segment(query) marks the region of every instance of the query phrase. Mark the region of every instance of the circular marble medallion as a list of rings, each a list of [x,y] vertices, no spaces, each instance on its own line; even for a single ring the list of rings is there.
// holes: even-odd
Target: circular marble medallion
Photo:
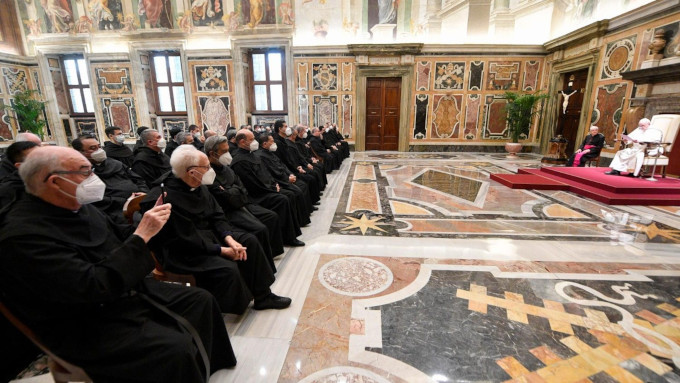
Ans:
[[[393,283],[393,275],[390,269],[382,263],[368,258],[352,257],[347,257],[328,262],[319,269],[318,277],[323,286],[336,293],[349,296],[368,296],[376,294],[385,290]]]
[[[342,382],[351,383],[389,383],[389,381],[373,372],[365,369],[348,366],[339,366],[318,371],[299,381],[299,383],[338,383]]]
[[[609,57],[609,66],[611,70],[617,72],[621,70],[625,65],[628,59],[629,51],[626,46],[620,46],[614,49]]]

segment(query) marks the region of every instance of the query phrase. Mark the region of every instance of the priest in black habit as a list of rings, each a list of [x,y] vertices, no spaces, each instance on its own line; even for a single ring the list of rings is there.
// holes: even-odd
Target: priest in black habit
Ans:
[[[215,182],[207,187],[222,208],[230,224],[244,231],[249,232],[256,236],[260,242],[268,257],[272,259],[284,252],[282,235],[278,215],[270,210],[249,201],[248,194],[240,179],[229,166],[232,160],[227,139],[223,136],[213,136],[206,139],[204,149],[210,161],[211,166],[216,173]]]
[[[252,153],[259,158],[270,174],[284,192],[293,193],[296,199],[298,208],[300,206],[300,212],[303,216],[302,221],[309,220],[309,216],[314,211],[319,209],[313,205],[307,184],[297,178],[280,160],[275,153],[277,145],[270,133],[262,133],[257,138],[259,145],[259,149]]]
[[[293,135],[293,131],[284,120],[280,120],[275,121],[273,137],[277,145],[276,154],[279,158],[289,169],[293,171],[295,176],[306,183],[309,189],[310,196],[315,204],[320,201],[321,187],[315,175],[308,174],[305,169],[306,165],[301,163],[297,155],[295,144],[287,138]]]
[[[317,156],[323,159],[324,166],[327,173],[331,173],[334,169],[335,170],[339,169],[342,159],[339,157],[339,153],[335,155],[331,153],[331,149],[326,148],[323,142],[321,133],[319,128],[315,127],[311,129],[311,137],[309,143],[312,150]]]
[[[146,244],[163,227],[170,216],[171,206],[158,201],[143,217],[137,228],[116,225],[102,212],[88,204],[102,198],[104,186],[92,172],[89,161],[75,150],[62,147],[43,147],[31,152],[20,168],[19,173],[28,191],[16,203],[0,212],[0,290],[5,305],[38,336],[42,343],[57,355],[82,368],[96,382],[205,382],[211,372],[236,365],[236,361],[217,302],[204,290],[160,282],[147,277],[155,266]]]
[[[166,146],[166,142],[157,130],[147,129],[141,133],[140,140],[143,145],[139,147],[133,163],[132,170],[144,179],[148,187],[151,187],[155,180],[171,170],[169,157],[162,152]]]
[[[85,135],[74,139],[71,144],[73,148],[85,156],[90,162],[95,173],[106,185],[104,197],[101,201],[92,204],[119,222],[125,222],[123,215],[123,208],[126,202],[130,198],[145,194],[149,191],[144,180],[119,161],[107,157],[107,153],[101,148],[99,143],[93,135]]]
[[[584,167],[588,160],[598,157],[605,143],[605,138],[603,134],[598,132],[599,128],[596,126],[591,126],[589,130],[589,134],[585,137],[581,145],[568,160],[565,166],[569,167],[571,166]]]
[[[24,184],[18,173],[18,169],[21,164],[29,153],[33,150],[39,147],[39,145],[30,141],[23,141],[11,144],[7,149],[3,160],[12,163],[12,172],[0,180],[0,209],[10,204],[21,195],[24,194]]]
[[[109,140],[104,145],[104,150],[108,158],[112,158],[122,163],[127,169],[131,168],[134,161],[134,156],[132,150],[125,145],[125,137],[120,127],[111,126],[105,129],[105,133]]]
[[[255,139],[253,133],[246,129],[242,129],[236,134],[238,147],[235,152],[231,167],[242,181],[247,190],[252,201],[277,213],[279,217],[285,244],[296,246],[304,246],[304,242],[294,239],[301,234],[300,225],[305,225],[311,223],[304,207],[297,203],[295,194],[280,187],[267,170],[258,157],[252,153],[260,147]]]
[[[307,168],[316,174],[317,178],[321,183],[321,189],[323,190],[327,184],[327,179],[325,169],[318,159],[314,156],[311,150],[311,146],[307,141],[308,135],[306,126],[298,125],[289,139],[295,144],[299,158],[307,164]]]
[[[215,174],[206,155],[191,145],[182,145],[175,150],[171,160],[172,172],[159,179],[167,193],[165,201],[172,204],[173,210],[167,223],[149,245],[166,271],[193,275],[198,286],[211,292],[216,298],[223,313],[242,314],[254,297],[254,309],[283,309],[290,305],[291,299],[273,294],[270,288],[275,279],[273,270],[257,238],[251,234],[236,230],[227,220],[221,208],[206,186],[214,183]],[[156,200],[162,193],[162,186],[156,185],[141,203],[143,211],[152,208]]]

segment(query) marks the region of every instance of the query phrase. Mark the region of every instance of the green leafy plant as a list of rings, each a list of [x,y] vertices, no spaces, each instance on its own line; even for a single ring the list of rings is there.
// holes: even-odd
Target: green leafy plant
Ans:
[[[14,101],[13,105],[6,105],[5,108],[11,109],[14,113],[16,117],[13,117],[17,122],[20,131],[27,131],[35,134],[43,138],[46,122],[43,117],[43,113],[45,102],[38,100],[36,96],[37,92],[36,90],[27,89],[14,95]]]
[[[508,133],[513,143],[517,143],[522,135],[528,135],[533,117],[538,111],[535,107],[535,103],[550,96],[539,92],[532,94],[521,94],[513,92],[506,92],[505,95],[509,103],[505,106],[506,115],[506,119],[508,126]]]

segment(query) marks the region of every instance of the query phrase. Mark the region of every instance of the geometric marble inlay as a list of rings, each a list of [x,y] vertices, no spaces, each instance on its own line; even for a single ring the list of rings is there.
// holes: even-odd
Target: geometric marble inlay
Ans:
[[[425,209],[408,203],[397,201],[390,200],[391,209],[394,215],[426,215],[430,216],[434,214]]]
[[[393,275],[390,269],[382,263],[368,258],[352,257],[348,257],[331,261],[322,266],[319,271],[318,276],[319,280],[324,287],[338,294],[352,296],[367,296],[376,294],[381,292],[388,288],[393,282]]]
[[[480,181],[434,170],[426,170],[425,172],[411,180],[411,182],[448,194],[454,197],[460,198],[474,203],[484,183]]]
[[[315,372],[297,383],[380,383],[389,383],[388,380],[368,370],[355,367],[345,366],[339,366]]]

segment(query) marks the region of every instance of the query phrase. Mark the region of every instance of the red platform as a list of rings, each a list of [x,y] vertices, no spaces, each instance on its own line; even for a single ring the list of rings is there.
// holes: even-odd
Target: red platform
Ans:
[[[655,177],[658,181],[649,181],[643,178],[636,178],[624,176],[613,176],[604,174],[610,168],[560,167],[545,167],[538,169],[519,169],[517,174],[492,174],[491,179],[511,188],[518,189],[551,190],[566,190],[611,205],[639,205],[680,206],[680,179]]]

